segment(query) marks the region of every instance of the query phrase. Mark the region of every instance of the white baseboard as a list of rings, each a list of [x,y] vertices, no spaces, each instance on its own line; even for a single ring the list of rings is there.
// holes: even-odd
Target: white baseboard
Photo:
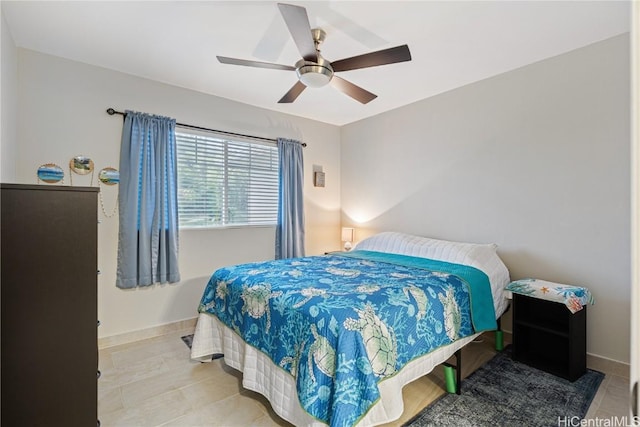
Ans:
[[[610,359],[600,356],[588,353],[587,354],[587,368],[601,372],[605,374],[619,376],[628,379],[630,378],[630,364]]]
[[[195,328],[197,317],[195,318],[182,320],[153,327],[101,338],[98,339],[98,348],[102,349],[119,345],[126,344],[167,334],[184,330],[189,330],[193,331]]]

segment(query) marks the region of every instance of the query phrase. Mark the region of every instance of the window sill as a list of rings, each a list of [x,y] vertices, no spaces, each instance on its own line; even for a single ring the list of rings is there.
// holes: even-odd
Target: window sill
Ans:
[[[180,227],[179,230],[180,232],[185,231],[189,232],[194,231],[200,231],[223,230],[238,229],[261,228],[271,228],[275,229],[277,225],[273,224],[274,225],[239,225],[217,226],[213,226],[191,227]]]

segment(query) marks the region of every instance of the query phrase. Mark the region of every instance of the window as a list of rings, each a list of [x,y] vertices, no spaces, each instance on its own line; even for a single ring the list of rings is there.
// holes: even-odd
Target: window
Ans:
[[[188,130],[176,129],[176,137],[178,172],[178,194],[179,226],[184,228],[265,225],[276,225],[278,206],[278,150],[275,144],[258,143],[241,140],[230,140],[213,133],[205,133]]]

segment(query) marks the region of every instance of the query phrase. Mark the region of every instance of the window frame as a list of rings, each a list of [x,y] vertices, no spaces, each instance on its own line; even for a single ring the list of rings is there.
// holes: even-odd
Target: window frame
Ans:
[[[175,134],[176,134],[177,184],[179,219],[179,230],[212,230],[246,228],[276,228],[277,220],[279,184],[279,171],[278,148],[275,143],[263,142],[258,142],[249,138],[234,136],[230,137],[221,133],[210,131],[195,129],[188,127],[176,125]],[[180,191],[182,187],[180,174],[181,164],[181,150],[180,145],[184,143],[184,139],[210,139],[223,146],[223,156],[220,162],[223,177],[221,185],[223,194],[222,199],[222,206],[220,210],[221,224],[187,225],[182,223],[182,215],[180,211],[181,200]],[[258,221],[253,223],[251,221],[250,209],[246,210],[248,222],[244,223],[230,223],[229,215],[230,203],[228,198],[234,194],[230,188],[230,160],[229,152],[234,143],[239,146],[260,147],[268,153],[269,159],[264,161],[276,167],[268,187],[272,197],[269,202],[264,204],[263,207],[270,205],[272,218],[267,222]],[[254,168],[250,166],[246,169],[250,175],[251,170],[261,170],[260,166]],[[180,135],[187,135],[182,140]],[[247,161],[251,164],[251,158]],[[251,148],[246,151],[250,152]]]

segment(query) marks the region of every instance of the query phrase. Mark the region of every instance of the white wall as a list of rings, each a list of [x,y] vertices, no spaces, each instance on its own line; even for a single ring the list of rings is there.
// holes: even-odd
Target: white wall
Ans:
[[[108,166],[118,167],[122,116],[108,116],[105,111],[109,106],[121,111],[129,109],[174,117],[180,122],[229,131],[268,137],[286,137],[299,139],[309,144],[305,150],[305,202],[307,233],[306,254],[316,254],[339,248],[340,198],[340,135],[337,127],[258,108],[216,97],[116,72],[18,48],[19,80],[19,108],[17,158],[17,182],[36,183],[36,169],[40,164],[50,162],[59,164],[66,171],[65,184],[70,184],[68,162],[75,155],[85,155],[94,159],[96,171]],[[195,317],[198,303],[207,280],[216,268],[235,263],[273,259],[275,227],[213,230],[183,230],[180,234],[180,263],[182,282],[174,285],[160,285],[132,290],[119,290],[115,285],[118,222],[116,217],[107,219],[100,211],[99,242],[99,296],[98,307],[100,321],[99,336],[106,337]],[[322,165],[327,175],[326,188],[312,187],[312,165]],[[114,207],[117,187],[102,189],[107,212]],[[74,175],[73,185],[91,185],[90,176]],[[92,184],[97,185],[97,175]]]
[[[17,124],[17,100],[18,70],[17,49],[10,33],[3,14],[0,11],[0,19],[1,45],[0,49],[1,77],[0,95],[1,99],[0,138],[0,182],[14,182],[16,174],[15,162],[16,158]]]
[[[588,352],[619,361],[629,362],[630,274],[630,68],[628,35],[623,35],[412,104],[411,105],[342,127],[342,201],[343,223],[356,225],[358,239],[376,230],[394,230],[453,240],[496,243],[513,279],[531,277],[586,286],[595,294],[596,305],[588,308]]]

